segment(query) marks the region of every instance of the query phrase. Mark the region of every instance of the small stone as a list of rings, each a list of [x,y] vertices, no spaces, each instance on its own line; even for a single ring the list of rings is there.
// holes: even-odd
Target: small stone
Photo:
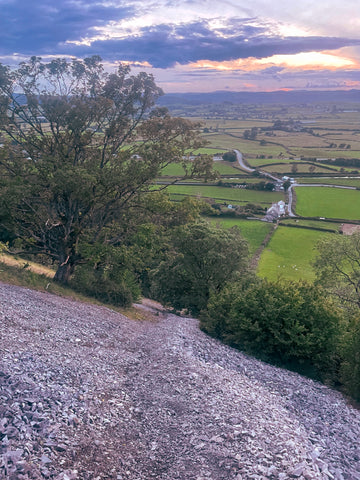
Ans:
[[[302,474],[304,470],[304,466],[302,464],[300,465],[299,465],[292,470],[291,474],[296,477],[300,477]]]
[[[41,457],[41,462],[45,464],[53,462],[52,461],[48,456],[43,454]]]

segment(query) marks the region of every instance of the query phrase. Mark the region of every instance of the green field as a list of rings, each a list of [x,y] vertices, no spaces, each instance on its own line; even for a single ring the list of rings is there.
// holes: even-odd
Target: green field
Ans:
[[[287,218],[280,221],[281,225],[289,225],[299,227],[307,227],[326,230],[331,230],[335,232],[339,231],[341,223],[333,222],[329,222],[322,220],[311,220],[305,219]]]
[[[251,158],[247,159],[248,163],[253,167],[258,167],[260,166],[265,168],[269,165],[276,164],[290,164],[294,162],[294,159],[285,157],[283,158]]]
[[[231,163],[219,161],[215,161],[213,164],[213,170],[217,171],[222,175],[246,175],[246,172],[240,169],[238,163],[231,164]],[[181,177],[184,175],[184,171],[183,167],[179,164],[175,163],[172,163],[162,169],[161,177]]]
[[[204,148],[200,148],[192,152],[194,156],[199,154],[204,155],[213,155],[211,156],[221,155],[227,152],[229,150],[225,149],[209,147],[202,147]]]
[[[344,178],[356,168],[308,162],[308,158],[360,158],[360,144],[359,111],[354,113],[337,111],[334,115],[332,106],[319,112],[311,106],[297,106],[256,105],[241,107],[242,111],[238,118],[210,118],[214,113],[199,110],[198,115],[204,114],[202,121],[205,128],[202,137],[210,143],[202,152],[211,154],[236,149],[243,153],[245,160],[250,166],[281,175],[296,176],[297,183],[352,186],[360,188],[360,178]],[[270,242],[263,252],[259,261],[258,272],[260,276],[275,280],[279,277],[296,280],[303,278],[312,281],[315,275],[311,263],[315,255],[315,244],[324,235],[332,235],[324,230],[338,231],[340,223],[315,220],[320,217],[339,219],[349,221],[360,220],[360,191],[325,187],[295,187],[295,199],[294,210],[297,215],[316,219],[285,219],[280,222],[304,228],[291,228],[282,224],[275,230]],[[188,195],[205,199],[211,199],[216,203],[239,205],[253,203],[265,207],[285,198],[283,193],[258,191],[200,184],[170,186],[168,190],[172,199],[177,200]],[[274,224],[233,218],[216,217],[210,220],[228,228],[237,224],[248,241],[252,255],[259,248],[267,235],[274,228]],[[264,180],[251,175],[239,178],[246,173],[229,163],[214,161],[214,169],[218,170],[224,183]],[[290,120],[289,129],[269,129],[261,131],[261,127],[271,127],[277,119],[285,122]],[[175,177],[180,175],[178,166],[168,166],[161,175]],[[244,130],[259,127],[256,139],[244,139]],[[234,106],[225,106],[220,108],[233,110]],[[233,177],[228,179],[223,176]]]
[[[214,161],[213,170],[217,171],[222,175],[242,175],[247,174],[239,167],[238,163],[234,163],[233,165],[229,163],[221,162],[215,162]]]
[[[247,203],[252,203],[270,205],[273,203],[284,199],[283,193],[277,192],[268,192],[235,188],[229,188],[217,186],[178,185],[168,186],[167,191],[171,194],[175,194],[196,196],[200,198],[206,198],[222,200],[225,202],[236,204]]]
[[[271,155],[274,157],[278,157],[281,153],[286,157],[286,149],[280,145],[276,145],[270,144],[263,146],[260,145],[260,142],[256,141],[250,141],[245,140],[240,136],[235,136],[224,133],[217,133],[215,134],[204,135],[205,139],[210,142],[210,145],[214,148],[224,148],[229,150],[236,149],[240,150],[244,155],[267,155],[265,156]]]
[[[248,241],[250,254],[254,254],[261,245],[265,238],[271,231],[274,227],[274,224],[259,221],[240,219],[223,218],[219,217],[220,218],[211,219],[211,222],[219,225],[225,228],[230,228],[234,226],[239,227],[244,238]]]
[[[317,217],[334,218],[352,220],[360,220],[360,191],[356,190],[348,190],[339,188],[325,187],[295,187],[296,197],[296,214],[301,216],[310,217]]]
[[[319,184],[319,183],[327,185],[337,185],[352,186],[360,188],[360,177],[356,178],[346,178],[336,177],[332,178],[328,177],[304,177],[299,179],[298,177],[297,182],[301,184],[313,184],[311,183]]]
[[[275,164],[270,164],[260,168],[263,170],[272,173],[290,174],[291,173],[309,173],[310,169],[308,168],[312,165],[305,163],[296,163],[296,172],[293,172],[292,165],[284,163],[285,164],[279,164],[273,163]],[[336,169],[330,169],[325,167],[315,166],[314,173],[327,173],[336,172]]]
[[[325,235],[332,235],[328,233],[298,228],[289,228],[279,226],[274,233],[269,243],[262,253],[258,266],[257,272],[259,276],[271,280],[283,279],[294,280],[305,279],[311,281],[315,280],[315,273],[311,264],[316,255],[316,244]]]

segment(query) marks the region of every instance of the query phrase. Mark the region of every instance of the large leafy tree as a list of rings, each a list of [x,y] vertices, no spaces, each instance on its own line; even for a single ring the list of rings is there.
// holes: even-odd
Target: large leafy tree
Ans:
[[[352,235],[330,235],[320,241],[317,246],[318,251],[318,255],[314,263],[317,275],[317,282],[323,286],[334,295],[338,297],[345,305],[358,311],[360,307],[360,233],[355,233]]]
[[[248,260],[248,246],[237,227],[230,229],[224,229],[205,222],[198,222],[177,227],[172,233],[172,237],[170,241],[171,247],[166,259],[153,271],[152,294],[154,298],[179,310],[184,309],[194,315],[198,315],[206,306],[211,294],[220,292],[228,282],[232,281],[247,270]]]
[[[85,235],[87,242],[103,241],[106,228],[108,244],[119,242],[119,238],[111,238],[112,227],[122,221],[127,210],[134,207],[140,196],[153,192],[153,183],[162,168],[171,162],[182,163],[185,178],[211,173],[211,160],[200,156],[195,162],[187,162],[185,152],[201,146],[196,125],[184,119],[171,117],[165,109],[155,108],[155,102],[162,92],[156,85],[152,76],[145,73],[132,76],[128,66],[122,65],[113,73],[106,73],[100,57],[95,56],[81,60],[54,59],[49,63],[42,62],[41,58],[33,57],[14,70],[0,64],[0,127],[2,132],[0,154],[0,210],[2,230],[21,239],[29,252],[47,254],[58,265],[55,278],[65,284],[81,259],[79,244]]]

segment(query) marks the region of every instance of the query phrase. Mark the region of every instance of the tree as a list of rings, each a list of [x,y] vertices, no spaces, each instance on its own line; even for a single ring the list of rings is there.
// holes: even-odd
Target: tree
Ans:
[[[337,297],[347,306],[352,307],[360,308],[360,232],[349,235],[332,235],[320,240],[317,245],[318,255],[314,263],[317,276],[317,283],[320,284]]]
[[[294,173],[294,174],[298,172],[298,167],[296,163],[293,163],[291,166],[291,172]]]
[[[223,154],[222,157],[224,161],[233,162],[237,161],[237,156],[235,152],[234,151],[230,151]]]
[[[174,232],[171,241],[171,252],[167,260],[163,261],[153,272],[152,294],[154,298],[179,310],[186,309],[195,316],[206,307],[210,294],[221,290],[224,286],[246,270],[248,259],[247,243],[242,237],[239,230],[235,228],[226,230],[209,224],[205,222],[200,222],[178,227]]]
[[[316,167],[314,165],[310,165],[309,168],[309,172],[312,173],[315,171]]]
[[[256,127],[252,127],[249,135],[249,139],[251,140],[255,140],[257,136],[258,130],[258,128]]]
[[[113,73],[105,73],[100,57],[94,56],[83,60],[55,59],[45,64],[37,56],[22,64],[15,70],[0,64],[0,128],[3,133],[1,141],[4,145],[0,152],[0,176],[1,180],[0,207],[1,222],[6,230],[21,239],[28,252],[46,254],[58,265],[55,277],[60,282],[67,283],[76,266],[83,260],[79,251],[79,244],[84,237],[89,244],[101,240],[113,245],[120,241],[117,236],[112,237],[106,228],[122,221],[127,211],[136,206],[140,196],[153,192],[153,183],[162,168],[172,162],[181,163],[186,178],[211,174],[212,159],[203,155],[191,163],[184,154],[202,145],[198,133],[198,125],[184,119],[171,117],[164,108],[155,108],[155,102],[162,92],[156,85],[152,76],[143,72],[133,77],[128,66],[122,65]]]
[[[287,192],[289,189],[291,185],[291,183],[290,179],[288,179],[284,181],[283,186],[285,192]]]
[[[358,401],[360,401],[360,316],[355,316],[351,321],[343,340],[342,345],[342,360],[340,368],[340,380],[344,387],[345,391]]]

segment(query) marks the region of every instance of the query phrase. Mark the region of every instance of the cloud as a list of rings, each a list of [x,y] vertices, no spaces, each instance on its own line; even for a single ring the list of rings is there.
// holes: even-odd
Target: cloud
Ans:
[[[209,20],[204,19],[187,23],[163,23],[139,28],[134,31],[121,30],[121,19],[128,22],[133,18],[138,18],[141,4],[133,2],[131,6],[117,7],[120,3],[102,0],[38,0],[34,2],[25,2],[21,0],[0,0],[1,7],[0,26],[0,52],[1,56],[12,55],[15,51],[21,55],[72,55],[81,57],[97,54],[109,61],[147,62],[155,68],[168,68],[178,64],[185,65],[202,60],[221,62],[252,57],[257,58],[270,57],[274,55],[326,50],[330,50],[360,45],[360,40],[320,36],[281,36],[275,22],[265,22],[255,17],[226,19],[224,16]]]
[[[81,38],[93,32],[94,27],[103,26],[113,20],[118,20],[130,15],[132,11],[127,7],[117,7],[110,3],[102,4],[97,0],[38,0],[34,1],[14,0],[0,0],[1,9],[0,22],[0,53],[5,56],[17,52],[27,55],[40,54],[62,54],[67,52],[61,44],[68,40]]]
[[[147,62],[157,68],[169,68],[178,63],[183,65],[201,60],[224,61],[250,57],[261,58],[282,54],[293,54],[304,52],[338,49],[347,46],[360,45],[360,39],[311,36],[299,37],[295,36],[285,37],[268,32],[263,26],[250,24],[248,19],[245,19],[242,24],[237,20],[235,31],[234,24],[230,24],[225,28],[212,30],[206,21],[202,21],[179,25],[172,25],[164,24],[140,29],[139,33],[123,38],[115,38],[102,41],[94,41],[90,46],[82,45],[69,47],[73,54],[85,55],[91,53],[99,54],[104,58],[116,58],[120,60]]]

